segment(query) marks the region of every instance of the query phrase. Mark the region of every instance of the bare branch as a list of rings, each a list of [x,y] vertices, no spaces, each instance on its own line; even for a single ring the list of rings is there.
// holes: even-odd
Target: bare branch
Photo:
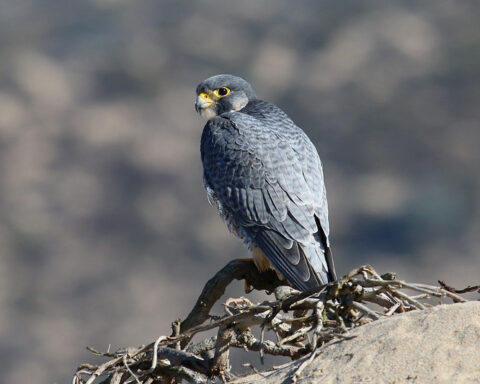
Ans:
[[[278,286],[282,284],[273,270],[268,270],[262,273],[259,273],[253,262],[242,260],[232,260],[212,278],[207,282],[193,308],[187,317],[181,324],[180,329],[181,333],[191,329],[207,320],[211,309],[224,293],[226,288],[234,279],[239,280],[245,280],[251,286],[257,290],[266,290],[272,292]]]
[[[184,321],[177,320],[172,323],[172,336],[162,335],[150,344],[136,348],[127,348],[112,352],[101,352],[93,348],[88,348],[94,355],[109,359],[100,365],[80,364],[72,380],[72,384],[90,384],[99,383],[110,384],[133,383],[139,384],[176,383],[182,380],[191,383],[204,383],[209,378],[218,377],[224,382],[231,378],[229,355],[230,348],[240,348],[260,354],[261,358],[266,354],[274,356],[285,356],[295,360],[304,358],[292,377],[292,382],[298,381],[303,371],[317,356],[319,347],[329,342],[352,338],[348,331],[366,323],[407,311],[425,309],[432,304],[424,301],[433,298],[449,298],[456,302],[468,301],[459,295],[478,290],[478,285],[459,290],[440,282],[440,286],[407,282],[395,279],[395,275],[391,273],[379,275],[370,265],[359,267],[337,281],[307,292],[299,292],[283,285],[272,270],[261,274],[251,262],[235,260],[229,263],[211,279],[207,282],[194,307]],[[223,315],[213,317],[210,313],[212,307],[222,296],[228,284],[235,279],[245,279],[250,286],[275,293],[275,300],[255,304],[245,298],[231,298],[226,301]],[[217,336],[210,337],[195,343],[191,342],[193,336],[217,328]],[[259,327],[261,334],[260,341],[251,332],[252,327]],[[266,330],[273,330],[276,336],[275,341],[269,339]],[[417,295],[408,295],[411,290]]]
[[[216,375],[220,376],[220,377],[224,383],[226,380],[225,375],[229,370],[229,346],[232,338],[234,334],[234,328],[223,325],[219,327],[216,343],[215,350],[215,354],[211,366],[211,372]]]

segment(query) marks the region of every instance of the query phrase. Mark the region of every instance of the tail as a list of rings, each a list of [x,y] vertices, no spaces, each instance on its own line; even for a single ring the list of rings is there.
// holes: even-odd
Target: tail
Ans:
[[[320,243],[316,243],[312,244],[303,244],[299,245],[300,251],[308,263],[313,276],[316,277],[316,286],[322,285],[332,281],[336,280],[336,275],[331,251],[329,247],[324,246]],[[308,285],[314,285],[313,281]]]
[[[264,230],[256,234],[255,245],[260,248],[267,257],[270,262],[286,279],[294,288],[304,292],[313,289],[329,282],[335,279],[335,275],[331,253],[320,241],[313,242],[309,244],[302,244],[298,242],[287,239],[275,231],[269,230]]]

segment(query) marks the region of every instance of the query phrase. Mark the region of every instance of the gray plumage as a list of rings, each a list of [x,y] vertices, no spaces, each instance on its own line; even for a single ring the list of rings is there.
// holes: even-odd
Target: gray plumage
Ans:
[[[328,208],[321,161],[315,147],[304,132],[279,108],[271,103],[257,99],[251,87],[245,80],[229,75],[218,75],[204,81],[197,88],[197,94],[208,93],[226,86],[229,95],[217,98],[212,94],[212,102],[203,105],[201,100],[197,99],[197,110],[213,109],[202,133],[201,154],[204,170],[204,181],[210,201],[216,205],[231,231],[237,234],[250,247],[260,247],[273,266],[297,289],[305,291],[336,278],[328,240],[329,233]]]

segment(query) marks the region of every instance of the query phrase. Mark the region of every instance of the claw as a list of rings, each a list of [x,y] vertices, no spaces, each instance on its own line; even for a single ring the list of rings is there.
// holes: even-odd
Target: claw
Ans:
[[[246,281],[248,280],[244,280],[244,290],[245,294],[248,294],[252,292],[254,288]]]

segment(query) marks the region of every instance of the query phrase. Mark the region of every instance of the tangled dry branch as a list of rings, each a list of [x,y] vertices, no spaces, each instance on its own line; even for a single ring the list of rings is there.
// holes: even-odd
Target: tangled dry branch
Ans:
[[[129,383],[150,384],[187,382],[192,383],[204,383],[209,380],[226,382],[235,377],[230,370],[229,353],[232,348],[240,348],[258,353],[262,361],[265,354],[304,360],[292,374],[292,382],[296,382],[307,365],[315,358],[318,347],[333,340],[347,339],[351,329],[381,318],[408,311],[426,309],[432,305],[432,298],[439,302],[446,297],[456,302],[468,301],[458,293],[471,291],[470,287],[465,290],[456,290],[442,282],[437,286],[400,281],[391,273],[380,275],[369,265],[354,270],[340,280],[307,292],[298,292],[282,284],[273,271],[260,273],[250,261],[235,260],[228,264],[207,282],[193,309],[185,320],[172,322],[172,336],[162,335],[153,342],[145,346],[104,353],[88,348],[93,353],[108,360],[99,365],[81,364],[73,378],[73,384],[114,384]],[[224,303],[225,315],[218,317],[210,316],[211,307],[223,296],[226,287],[233,279],[242,280],[256,289],[274,292],[275,300],[255,304],[245,298],[230,298]],[[198,342],[192,342],[193,336],[212,329],[217,329],[217,335]],[[270,340],[265,337],[265,330],[273,331],[276,339]],[[252,330],[255,326],[260,328],[260,337],[256,338]]]

